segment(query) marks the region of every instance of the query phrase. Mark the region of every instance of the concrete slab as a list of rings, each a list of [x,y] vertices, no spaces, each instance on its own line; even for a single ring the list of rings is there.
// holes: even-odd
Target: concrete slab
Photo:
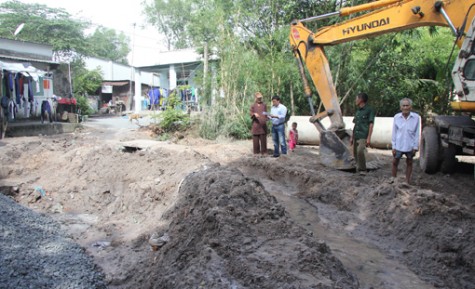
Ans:
[[[8,123],[6,133],[6,137],[36,136],[41,134],[42,135],[52,135],[56,134],[69,133],[73,132],[77,128],[82,126],[78,123],[56,122],[50,123],[48,122],[42,123],[39,121],[20,121],[18,122],[14,122]]]

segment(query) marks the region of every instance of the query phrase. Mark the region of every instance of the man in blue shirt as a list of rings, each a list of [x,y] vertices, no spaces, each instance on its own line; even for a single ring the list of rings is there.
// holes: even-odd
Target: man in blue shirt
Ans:
[[[280,97],[276,95],[272,97],[272,105],[270,114],[268,116],[272,123],[272,138],[274,146],[274,150],[273,157],[279,157],[280,155],[279,148],[282,154],[287,154],[287,146],[285,138],[285,118],[287,113],[287,109],[284,105],[280,103]]]
[[[395,115],[394,118],[392,134],[392,153],[394,158],[392,164],[392,178],[391,182],[393,182],[397,175],[398,164],[402,156],[406,155],[406,182],[410,184],[412,173],[413,159],[419,147],[420,121],[420,116],[416,113],[412,112],[412,100],[408,98],[403,98],[400,102],[400,106],[401,112]]]

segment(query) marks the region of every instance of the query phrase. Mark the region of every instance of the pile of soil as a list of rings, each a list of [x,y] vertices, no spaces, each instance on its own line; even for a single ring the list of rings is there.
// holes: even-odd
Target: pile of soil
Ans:
[[[312,204],[318,211],[319,222],[324,222],[327,227],[348,234],[359,240],[376,246],[391,258],[395,258],[404,264],[429,286],[440,288],[475,288],[475,248],[472,244],[475,240],[475,202],[473,172],[473,165],[460,163],[458,173],[450,176],[439,174],[432,176],[421,173],[416,160],[414,176],[415,185],[409,185],[401,175],[394,183],[390,182],[390,170],[391,158],[386,154],[378,155],[378,151],[372,150],[372,158],[386,164],[362,177],[352,173],[335,171],[319,164],[317,155],[301,148],[299,152],[282,162],[257,164],[241,160],[237,166],[251,168],[246,171],[256,176],[256,168],[260,170],[259,178],[268,178],[285,184],[285,190]],[[383,279],[380,288],[397,288],[397,283],[390,286],[391,281]],[[400,174],[405,169],[404,164],[400,169]]]
[[[172,239],[159,252],[157,265],[146,268],[145,275],[150,276],[147,288],[359,288],[357,281],[332,254],[327,245],[291,220],[281,205],[263,187],[258,181],[247,178],[238,170],[221,167],[217,167],[189,175],[183,183],[180,192],[180,199],[166,218],[172,220],[165,233]]]

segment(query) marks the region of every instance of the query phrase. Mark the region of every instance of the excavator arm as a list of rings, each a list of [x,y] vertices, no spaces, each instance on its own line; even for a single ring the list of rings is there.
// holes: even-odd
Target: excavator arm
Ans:
[[[361,39],[365,39],[384,34],[425,26],[444,26],[449,27],[457,38],[457,43],[461,46],[466,33],[469,29],[469,22],[475,15],[475,0],[445,0],[441,1],[429,0],[382,0],[356,6],[343,8],[339,11],[292,22],[289,37],[291,47],[298,63],[301,77],[303,81],[305,95],[309,101],[312,117],[310,121],[314,123],[320,133],[335,132],[340,138],[345,127],[328,60],[323,47]],[[305,27],[304,22],[314,21],[336,16],[345,16],[369,10],[373,10],[365,14],[331,26],[324,27],[314,32]],[[324,147],[332,157],[337,159],[337,163],[346,167],[350,166],[349,152],[341,153],[335,152],[342,150],[343,143],[336,144],[332,142],[327,144],[320,140],[320,148]],[[315,115],[312,103],[312,94],[306,78],[304,67],[306,67],[314,84],[320,98],[325,108],[324,112]],[[327,116],[330,118],[331,126],[327,129],[320,124],[320,119]]]

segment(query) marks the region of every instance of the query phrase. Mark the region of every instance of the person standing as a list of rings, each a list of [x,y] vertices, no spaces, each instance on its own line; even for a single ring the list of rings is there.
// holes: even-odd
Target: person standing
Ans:
[[[392,169],[392,177],[391,182],[393,182],[397,175],[397,171],[400,160],[404,154],[406,157],[406,182],[410,185],[412,174],[413,160],[419,148],[420,120],[420,116],[416,113],[411,111],[412,109],[412,100],[408,98],[403,98],[400,102],[400,106],[401,112],[396,114],[393,121],[392,140],[392,152],[393,156]]]
[[[298,136],[297,123],[293,121],[291,129],[289,131],[289,149],[292,153],[293,152],[298,142]]]
[[[272,138],[274,146],[274,150],[273,157],[279,157],[281,152],[283,155],[287,154],[287,146],[285,138],[285,120],[287,112],[287,108],[282,104],[280,102],[280,97],[275,94],[272,98],[272,102],[271,113],[268,117],[272,123]]]
[[[368,95],[363,92],[357,95],[355,101],[357,108],[353,121],[355,125],[354,124],[353,134],[350,140],[350,144],[353,145],[353,150],[354,156],[356,163],[356,169],[361,175],[365,175],[367,170],[366,165],[366,149],[370,144],[373,128],[375,117],[375,113],[373,109],[367,104],[368,100]]]
[[[267,107],[265,103],[263,103],[263,97],[260,92],[256,92],[254,96],[255,96],[255,101],[252,105],[250,109],[250,113],[252,121],[251,131],[253,143],[253,151],[254,155],[260,154],[264,157],[267,153]]]

